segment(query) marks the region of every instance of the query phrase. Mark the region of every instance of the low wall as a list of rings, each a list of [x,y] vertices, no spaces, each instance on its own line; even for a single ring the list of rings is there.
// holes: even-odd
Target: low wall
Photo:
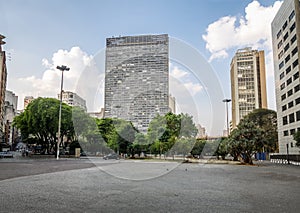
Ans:
[[[287,164],[300,165],[300,155],[298,154],[289,154],[291,155],[283,154],[271,154],[270,157],[270,162],[274,163]]]

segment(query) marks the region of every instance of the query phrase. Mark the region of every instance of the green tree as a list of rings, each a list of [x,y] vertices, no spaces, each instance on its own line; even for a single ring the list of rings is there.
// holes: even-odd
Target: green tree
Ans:
[[[294,133],[293,138],[296,142],[296,146],[299,147],[300,147],[300,131],[296,131],[298,132]]]
[[[56,135],[58,130],[58,115],[60,102],[56,99],[52,98],[37,98],[28,105],[24,112],[14,118],[13,124],[21,131],[22,137],[24,142],[29,142],[27,141],[33,140],[37,143],[43,146],[48,152],[52,150],[56,150],[55,146],[57,145],[57,139]],[[74,134],[74,130],[71,119],[72,116],[71,107],[63,103],[62,106],[61,134],[62,138],[65,137],[69,137]]]
[[[219,143],[216,153],[218,160],[220,155],[223,161],[224,160],[225,160],[226,155],[229,154],[228,143],[229,143],[228,140],[229,142],[228,138],[224,137],[223,137],[219,139],[218,142]]]
[[[229,147],[230,153],[234,158],[236,161],[238,156],[242,157],[245,163],[253,164],[252,159],[252,155],[258,151],[263,147],[264,141],[263,135],[263,131],[257,127],[257,125],[252,122],[244,120],[242,120],[239,124],[237,129],[233,130],[229,138]]]
[[[255,109],[250,113],[243,118],[242,122],[251,122],[259,128],[262,132],[262,136],[264,139],[263,150],[259,150],[261,151],[272,152],[278,152],[278,142],[277,121],[277,115],[275,111],[267,109]]]

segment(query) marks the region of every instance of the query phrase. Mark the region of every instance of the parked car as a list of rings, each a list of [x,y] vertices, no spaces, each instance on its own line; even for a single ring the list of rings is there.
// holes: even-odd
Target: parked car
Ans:
[[[118,160],[119,159],[119,155],[115,154],[116,153],[113,153],[106,155],[102,158],[106,160],[109,159],[114,159]]]
[[[3,151],[5,152],[0,152],[0,158],[13,158],[13,153],[9,151]]]

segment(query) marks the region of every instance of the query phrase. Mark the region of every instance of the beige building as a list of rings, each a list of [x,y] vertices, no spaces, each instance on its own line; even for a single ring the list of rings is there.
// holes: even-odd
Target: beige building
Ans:
[[[293,139],[293,135],[296,131],[300,131],[300,82],[299,73],[300,68],[299,66],[300,54],[298,50],[300,46],[300,5],[299,0],[285,0],[271,23],[272,29],[273,56],[274,62],[274,71],[276,95],[277,113],[279,148],[279,152],[286,154],[288,146],[290,154],[299,154],[300,149],[295,146],[295,142]]]
[[[86,112],[87,111],[86,102],[85,100],[75,93],[74,92],[66,91],[62,91],[62,102],[63,102],[71,106],[77,106],[81,108]],[[60,94],[58,94],[58,98],[60,101]]]
[[[235,128],[243,117],[255,109],[260,108],[267,108],[266,80],[265,73],[265,64],[264,51],[253,50],[250,48],[245,48],[237,51],[231,62],[231,84],[232,106],[232,128]]]
[[[35,99],[34,98],[33,96],[25,96],[24,101],[24,109],[26,109],[26,108],[30,102],[31,102]]]
[[[6,43],[2,40],[5,38],[4,36],[0,34],[0,142],[3,143],[4,130],[4,126],[5,120],[4,122],[5,100],[5,96],[6,86],[7,76],[6,57],[5,51],[2,50],[2,45]]]
[[[175,97],[173,97],[170,93],[169,98],[169,104],[170,112],[174,113],[175,115],[176,111],[176,101]]]

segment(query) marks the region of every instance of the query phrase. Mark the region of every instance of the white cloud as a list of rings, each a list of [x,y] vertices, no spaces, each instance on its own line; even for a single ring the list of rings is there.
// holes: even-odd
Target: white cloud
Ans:
[[[206,34],[202,36],[206,43],[206,47],[211,53],[210,61],[211,60],[222,57],[222,58],[227,57],[227,51],[232,48],[238,48],[248,46],[259,48],[263,48],[267,51],[270,51],[272,47],[271,42],[271,23],[276,13],[280,7],[282,2],[277,0],[273,5],[266,7],[262,6],[258,1],[254,0],[253,2],[249,3],[245,9],[245,17],[232,16],[228,16],[222,17],[218,20],[209,25],[206,30]]]
[[[78,47],[73,47],[69,50],[59,50],[53,54],[52,60],[42,59],[42,63],[45,69],[41,78],[33,76],[15,79],[14,90],[21,100],[26,96],[32,96],[36,97],[40,96],[57,98],[57,94],[60,92],[61,72],[55,67],[65,65],[70,68],[70,71],[64,71],[64,82],[63,89],[67,91],[71,91],[75,92],[87,101],[88,109],[90,110],[98,110],[102,105],[95,109],[95,102],[101,102],[101,98],[99,98],[95,97],[95,93],[99,87],[102,88],[104,75],[98,73],[98,68],[93,60],[93,56],[87,54]],[[23,108],[23,104],[19,104],[19,108]],[[93,87],[94,93],[92,93],[90,87]]]

